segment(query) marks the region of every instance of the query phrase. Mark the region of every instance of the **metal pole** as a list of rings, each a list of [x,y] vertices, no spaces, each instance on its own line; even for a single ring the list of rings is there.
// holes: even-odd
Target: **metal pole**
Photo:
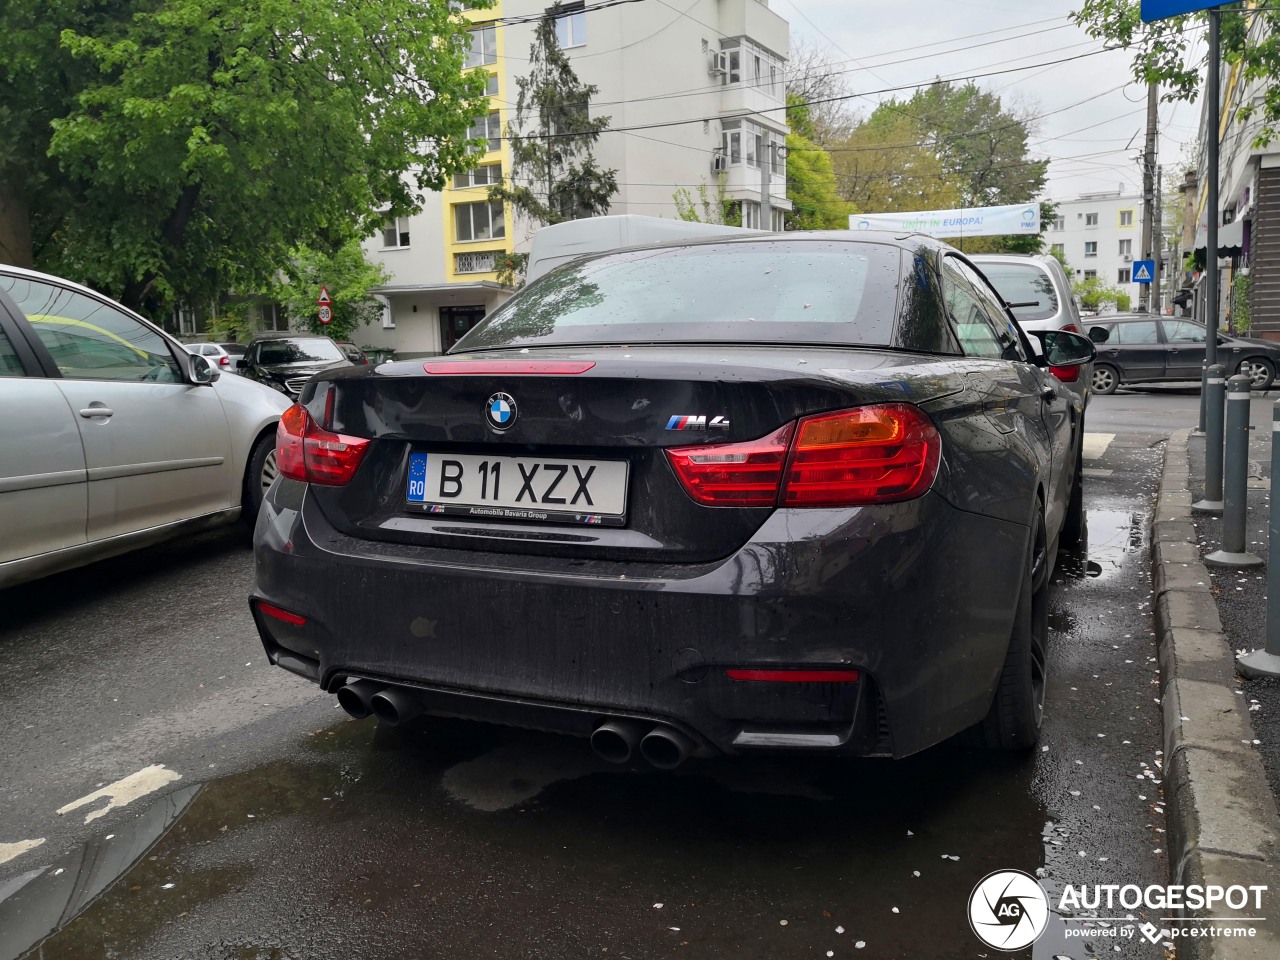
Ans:
[[[1153,245],[1154,249],[1151,291],[1152,313],[1163,316],[1162,286],[1164,246],[1162,216],[1163,193],[1162,188],[1162,165],[1156,165],[1155,184],[1155,201],[1153,207]]]
[[[1226,450],[1222,548],[1204,557],[1206,565],[1217,567],[1244,568],[1260,566],[1265,561],[1245,550],[1246,541],[1248,457],[1251,378],[1239,374],[1228,380]]]
[[[1217,363],[1217,333],[1219,329],[1219,277],[1217,265],[1218,229],[1220,214],[1219,184],[1220,86],[1220,11],[1212,8],[1209,12],[1209,42],[1206,99],[1208,137],[1207,152],[1207,236],[1206,240],[1207,298],[1207,362],[1210,367]]]
[[[772,215],[770,178],[772,153],[778,147],[770,140],[767,144],[762,136],[760,150],[757,157],[761,170],[761,187],[760,220],[759,228],[766,231],[772,231]]]
[[[1152,239],[1155,216],[1154,211],[1154,164],[1158,110],[1158,84],[1148,83],[1146,135],[1143,157],[1143,220],[1141,234],[1141,255],[1139,259],[1152,259]],[[1154,287],[1153,283],[1140,286],[1140,299],[1139,312],[1159,312],[1152,308]]]
[[[1223,510],[1223,440],[1224,418],[1225,368],[1218,363],[1207,368],[1205,395],[1206,421],[1205,470],[1205,499],[1192,505],[1193,512],[1220,514]]]
[[[1280,677],[1280,498],[1272,495],[1270,504],[1267,582],[1267,606],[1265,647],[1239,658],[1237,662],[1237,671],[1247,678],[1270,677]],[[1280,442],[1276,442],[1280,434],[1280,399],[1273,404],[1273,424],[1271,446],[1271,478],[1276,477],[1280,472]]]
[[[1207,357],[1202,363],[1202,370],[1198,425],[1192,433],[1193,436],[1206,436],[1207,415],[1206,406],[1208,390],[1208,362]],[[1203,283],[1194,287],[1192,299],[1192,318],[1203,324],[1205,320],[1203,306]],[[1207,328],[1206,336],[1210,335]]]

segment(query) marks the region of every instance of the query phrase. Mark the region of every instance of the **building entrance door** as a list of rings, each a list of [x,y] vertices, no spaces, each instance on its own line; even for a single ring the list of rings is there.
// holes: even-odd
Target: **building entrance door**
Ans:
[[[486,314],[485,306],[441,306],[439,310],[441,325],[441,342],[443,351],[447,352],[465,334],[482,320]]]

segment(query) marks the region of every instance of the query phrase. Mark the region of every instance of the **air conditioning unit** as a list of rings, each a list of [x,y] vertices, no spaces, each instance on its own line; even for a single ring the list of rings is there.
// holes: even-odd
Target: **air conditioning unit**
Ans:
[[[719,173],[727,170],[727,163],[725,155],[717,149],[713,154],[711,162],[711,169],[713,173]]]
[[[709,73],[714,76],[727,74],[728,70],[728,61],[727,52],[723,51],[712,51],[709,56]]]
[[[1128,254],[1124,254],[1122,258],[1124,262],[1131,262],[1133,259],[1132,255]]]

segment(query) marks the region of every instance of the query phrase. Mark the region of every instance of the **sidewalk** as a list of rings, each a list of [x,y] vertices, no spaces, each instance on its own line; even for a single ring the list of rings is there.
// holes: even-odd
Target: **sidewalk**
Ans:
[[[1261,913],[1265,921],[1231,925],[1256,927],[1255,938],[1178,939],[1178,957],[1244,960],[1280,957],[1280,823],[1276,798],[1280,785],[1280,680],[1241,681],[1234,672],[1235,652],[1264,645],[1266,589],[1265,567],[1241,571],[1206,568],[1201,558],[1221,546],[1221,518],[1192,514],[1190,505],[1203,496],[1203,438],[1189,438],[1190,429],[1176,432],[1169,440],[1152,535],[1165,739],[1165,793],[1172,884],[1268,885]],[[1266,559],[1270,481],[1251,468],[1247,549]],[[1249,458],[1260,468],[1269,467],[1271,431],[1256,430]],[[1257,910],[1236,911],[1219,907],[1197,914],[1201,919],[1258,916]]]

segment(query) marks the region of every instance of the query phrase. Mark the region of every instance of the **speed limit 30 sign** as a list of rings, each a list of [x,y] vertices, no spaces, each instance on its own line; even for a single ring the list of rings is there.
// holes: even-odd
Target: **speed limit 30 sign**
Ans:
[[[332,319],[331,299],[327,290],[327,286],[322,285],[320,296],[317,301],[318,305],[318,318],[321,323],[326,325],[330,323]]]

